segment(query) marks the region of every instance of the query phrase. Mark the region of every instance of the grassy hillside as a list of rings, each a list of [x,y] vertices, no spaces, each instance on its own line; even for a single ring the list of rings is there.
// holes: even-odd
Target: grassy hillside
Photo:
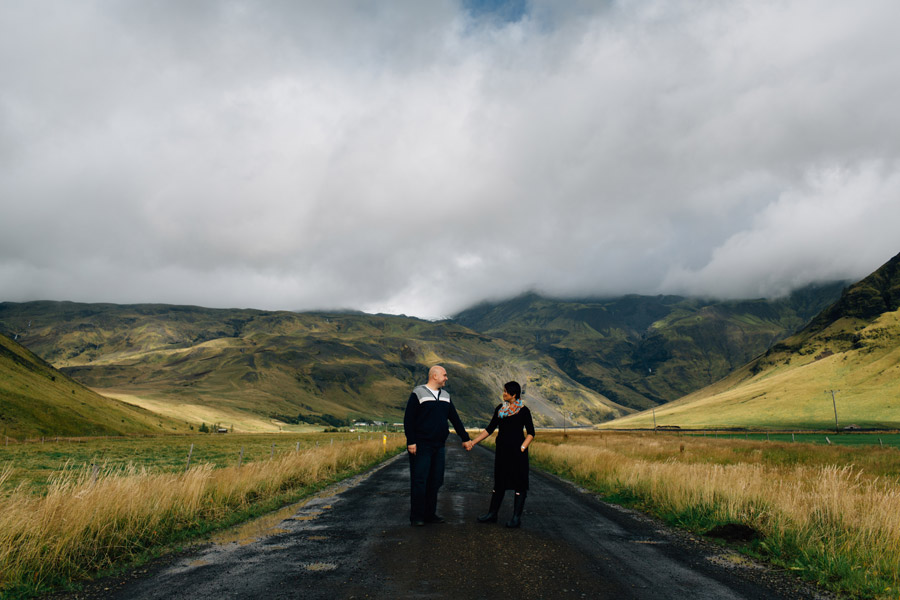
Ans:
[[[835,413],[830,390],[835,390],[838,426],[857,425],[861,427],[900,428],[900,272],[900,254],[870,276],[845,290],[840,299],[822,312],[803,330],[785,340],[717,383],[655,410],[657,425],[704,426],[796,427],[835,428]],[[653,413],[645,412],[615,422],[612,427],[652,427]]]
[[[60,372],[8,337],[0,334],[0,434],[16,439],[44,436],[64,436],[109,435],[131,433],[168,433],[187,430],[188,426],[183,420],[177,421],[156,415],[146,410],[99,395]]]
[[[127,306],[46,302],[0,303],[0,329],[22,331],[24,344],[75,379],[102,392],[178,418],[231,425],[242,430],[271,430],[304,423],[334,424],[352,418],[400,421],[411,386],[424,381],[429,366],[440,362],[447,367],[456,404],[468,423],[481,424],[499,400],[498,388],[504,381],[515,378],[525,383],[530,405],[544,423],[562,423],[564,412],[573,412],[583,422],[597,422],[630,412],[577,383],[540,355],[524,352],[510,344],[448,322],[435,323],[403,317],[356,314],[310,314],[155,305]]]
[[[455,316],[456,321],[473,329],[549,356],[573,379],[622,405],[642,409],[673,400],[713,383],[805,325],[811,318],[839,296],[842,284],[830,284],[805,288],[782,300],[706,301],[675,296],[628,296],[616,299],[572,301],[547,299],[532,294],[498,304],[484,304]]]

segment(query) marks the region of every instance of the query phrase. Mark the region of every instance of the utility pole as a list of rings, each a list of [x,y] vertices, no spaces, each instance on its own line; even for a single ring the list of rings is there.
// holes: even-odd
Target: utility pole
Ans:
[[[827,394],[830,392],[832,398],[834,411],[835,421],[835,433],[839,433],[838,415],[837,415],[835,394],[840,392],[840,390],[826,390],[825,393]]]

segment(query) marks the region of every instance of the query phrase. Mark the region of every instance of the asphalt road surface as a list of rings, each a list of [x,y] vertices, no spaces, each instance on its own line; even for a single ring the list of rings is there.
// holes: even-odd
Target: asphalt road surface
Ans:
[[[512,492],[508,492],[497,524],[478,524],[474,519],[487,510],[492,480],[493,453],[480,447],[467,454],[452,435],[448,443],[447,470],[438,508],[446,523],[411,528],[408,518],[409,472],[405,454],[280,515],[214,541],[157,561],[127,575],[96,582],[69,598],[159,599],[284,598],[323,599],[348,598],[452,598],[728,599],[825,598],[789,577],[739,558],[732,552],[682,532],[674,531],[640,514],[605,503],[570,484],[532,470],[531,485],[520,530],[503,527],[512,510]]]

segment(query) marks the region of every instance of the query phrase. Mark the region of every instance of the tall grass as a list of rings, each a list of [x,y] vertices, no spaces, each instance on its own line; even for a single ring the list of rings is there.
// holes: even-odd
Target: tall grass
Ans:
[[[750,526],[762,535],[746,549],[834,590],[858,597],[900,598],[900,482],[894,477],[877,476],[850,463],[838,464],[829,460],[838,455],[809,446],[806,456],[784,464],[782,448],[773,447],[777,460],[766,460],[765,442],[708,441],[693,439],[605,434],[601,437],[570,436],[567,442],[536,443],[531,447],[534,463],[590,488],[652,512],[671,522],[700,532],[723,523],[740,523]],[[895,450],[861,452],[880,452],[885,462],[895,465],[900,458]],[[734,453],[735,444],[752,451]]]
[[[366,440],[313,448],[277,456],[273,459],[217,469],[208,464],[199,465],[181,473],[156,473],[134,466],[102,468],[96,476],[91,468],[67,469],[54,476],[43,494],[34,494],[25,484],[0,497],[0,590],[39,590],[71,580],[79,579],[128,560],[153,548],[215,524],[229,521],[229,516],[276,499],[295,499],[299,492],[360,470],[381,459],[385,454],[381,440]],[[392,453],[402,445],[402,437],[390,437],[388,451]],[[12,470],[7,467],[0,475],[0,488]]]

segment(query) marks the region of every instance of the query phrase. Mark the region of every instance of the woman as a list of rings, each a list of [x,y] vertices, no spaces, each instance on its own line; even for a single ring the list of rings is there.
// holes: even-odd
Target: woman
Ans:
[[[520,385],[515,380],[504,384],[503,403],[496,407],[491,422],[470,444],[475,445],[486,438],[499,428],[496,444],[494,478],[494,485],[489,511],[476,519],[481,523],[497,522],[498,511],[506,490],[512,488],[515,492],[513,519],[506,523],[506,527],[515,528],[520,526],[522,512],[529,485],[529,469],[527,448],[534,438],[535,432],[530,411],[522,402]]]

